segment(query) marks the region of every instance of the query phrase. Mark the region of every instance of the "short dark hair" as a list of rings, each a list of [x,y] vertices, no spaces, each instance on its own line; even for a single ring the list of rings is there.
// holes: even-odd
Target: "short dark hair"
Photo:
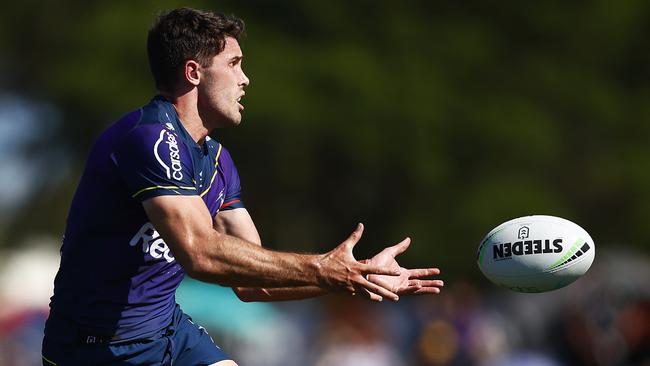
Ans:
[[[174,89],[179,77],[179,71],[187,60],[196,60],[201,66],[208,67],[213,57],[223,51],[225,44],[225,39],[228,35],[238,40],[244,35],[244,23],[241,19],[219,13],[183,7],[162,13],[158,18],[149,31],[147,41],[147,50],[150,67],[157,89],[165,91],[170,91]]]

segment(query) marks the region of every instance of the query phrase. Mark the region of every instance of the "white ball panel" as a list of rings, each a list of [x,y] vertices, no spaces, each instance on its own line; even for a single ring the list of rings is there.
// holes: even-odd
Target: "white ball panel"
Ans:
[[[588,270],[594,259],[595,249],[593,241],[586,231],[569,220],[551,216],[536,215],[523,217],[511,220],[500,225],[488,233],[479,246],[478,261],[479,267],[486,277],[496,284],[522,292],[542,292],[566,286],[581,276]]]

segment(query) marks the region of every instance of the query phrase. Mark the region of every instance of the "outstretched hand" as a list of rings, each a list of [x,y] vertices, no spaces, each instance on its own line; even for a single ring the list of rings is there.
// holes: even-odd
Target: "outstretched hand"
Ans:
[[[372,274],[367,277],[372,282],[399,295],[403,295],[438,294],[444,285],[443,280],[434,280],[428,278],[441,274],[439,268],[407,269],[400,266],[395,258],[409,247],[411,240],[407,238],[393,246],[386,248],[371,259],[362,261],[362,262],[382,267],[387,269],[400,270],[400,276],[388,276]],[[376,300],[374,294],[370,294],[371,299]]]
[[[398,266],[387,266],[382,260],[376,263],[362,262],[355,260],[353,253],[353,248],[361,237],[364,227],[359,223],[353,233],[337,247],[322,256],[318,265],[319,277],[322,282],[322,286],[337,291],[346,291],[354,296],[357,292],[368,294],[371,300],[380,301],[385,297],[396,301],[400,298],[395,292],[390,290],[394,287],[391,282],[386,282],[388,278],[400,276],[401,272]],[[381,280],[376,283],[367,279],[376,275]]]

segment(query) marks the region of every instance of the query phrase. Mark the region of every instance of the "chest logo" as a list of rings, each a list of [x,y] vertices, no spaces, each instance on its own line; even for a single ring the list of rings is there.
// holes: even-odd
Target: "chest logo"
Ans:
[[[134,247],[141,243],[143,253],[148,253],[155,259],[163,258],[169,263],[173,262],[175,259],[172,255],[169,248],[160,235],[154,228],[150,222],[146,222],[129,242],[130,246]]]

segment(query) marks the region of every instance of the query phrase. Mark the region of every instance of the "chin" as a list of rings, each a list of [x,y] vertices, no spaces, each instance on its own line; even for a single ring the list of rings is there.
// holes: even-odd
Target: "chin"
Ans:
[[[242,119],[240,115],[239,118],[233,119],[228,121],[229,123],[224,127],[235,127],[240,125]]]
[[[216,130],[220,129],[236,127],[240,125],[241,121],[241,117],[237,119],[232,119],[222,120],[209,135],[210,137],[214,138],[213,134],[216,134]]]
[[[231,119],[232,125],[233,127],[236,126],[240,125],[242,120],[242,116],[241,113],[236,113],[238,114],[234,117],[236,118]]]

